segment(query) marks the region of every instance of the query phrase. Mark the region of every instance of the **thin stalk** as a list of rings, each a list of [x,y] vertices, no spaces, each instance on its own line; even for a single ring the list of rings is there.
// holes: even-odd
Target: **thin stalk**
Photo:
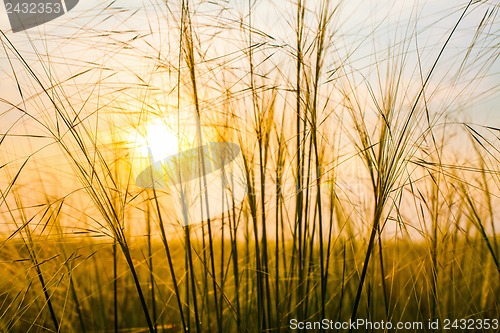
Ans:
[[[141,306],[143,310],[148,327],[149,331],[152,333],[154,333],[154,327],[148,310],[148,306],[142,290],[137,272],[135,268],[131,254],[129,249],[130,249],[124,237],[119,244],[127,262],[133,278],[134,284],[136,288],[139,298]]]
[[[117,256],[117,242],[115,238],[113,241],[112,249],[113,255],[113,315],[114,313],[113,320],[113,325],[115,333],[118,333],[119,327],[118,320],[119,322],[118,313],[118,282],[117,261],[118,261]]]
[[[194,268],[193,264],[191,243],[190,236],[190,224],[183,227],[184,230],[187,259],[188,271],[187,270],[188,279],[191,283],[192,298],[194,311],[195,320],[197,332],[202,332],[201,328],[201,324],[198,307],[196,287],[196,282]]]
[[[148,203],[147,208],[147,214],[146,218],[147,222],[147,240],[148,262],[150,277],[151,298],[152,306],[153,320],[155,333],[157,332],[157,321],[156,298],[155,289],[154,268],[152,242],[151,234],[152,234],[151,222],[150,207]]]
[[[42,271],[35,250],[30,230],[27,226],[26,231],[26,235],[28,240],[27,247],[28,252],[31,260],[35,269],[38,278],[42,287],[43,294],[47,304],[52,322],[55,328],[55,332],[60,332],[61,327],[60,326],[49,294],[47,285],[45,282],[44,276]]]
[[[160,208],[159,203],[155,189],[153,189],[153,197],[158,217],[161,236],[161,239],[165,250],[169,268],[175,294],[179,311],[180,316],[183,330],[184,333],[188,333],[189,328],[183,309],[183,304],[181,300],[180,291],[178,285],[170,249],[166,234],[162,216]]]
[[[235,296],[234,294],[236,305],[236,313],[237,331],[241,333],[241,313],[240,296],[239,298],[240,290],[240,278],[238,260],[238,248],[236,216],[237,216],[236,211],[234,200],[234,196],[233,198],[232,213],[229,217],[230,240],[232,249],[231,254],[235,287]]]

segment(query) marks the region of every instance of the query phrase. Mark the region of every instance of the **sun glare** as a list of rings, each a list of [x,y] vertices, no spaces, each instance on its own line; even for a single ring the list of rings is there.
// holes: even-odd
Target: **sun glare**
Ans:
[[[138,135],[136,139],[136,146],[140,155],[142,156],[149,157],[156,161],[160,160],[168,156],[176,154],[178,151],[178,138],[168,126],[161,122],[157,121],[146,126],[143,135]]]

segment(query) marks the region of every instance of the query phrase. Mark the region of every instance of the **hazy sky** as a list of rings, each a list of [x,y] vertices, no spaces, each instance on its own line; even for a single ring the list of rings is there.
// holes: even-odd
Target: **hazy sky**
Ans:
[[[141,80],[148,79],[147,83],[160,89],[151,89],[152,98],[158,98],[170,88],[168,62],[175,58],[178,52],[178,20],[180,15],[178,1],[168,1],[168,9],[162,1],[146,1],[118,0],[108,7],[111,1],[80,0],[76,8],[63,16],[41,26],[17,33],[11,32],[5,10],[0,9],[0,24],[2,47],[0,51],[0,133],[18,134],[5,139],[0,148],[0,164],[12,163],[14,171],[30,154],[35,153],[36,163],[30,164],[26,171],[38,177],[36,172],[63,170],[68,167],[64,159],[54,157],[57,151],[55,147],[38,151],[54,141],[36,121],[52,122],[53,111],[47,98],[19,58],[19,54],[46,87],[57,86],[54,90],[66,107],[73,107],[82,116],[109,102],[114,108],[135,109],[134,98],[141,98]],[[333,69],[336,64],[344,63],[353,76],[371,82],[376,79],[374,63],[390,63],[387,59],[406,51],[408,68],[402,76],[408,86],[421,84],[415,70],[419,55],[425,73],[429,69],[467,2],[445,1],[406,1],[354,0],[342,3],[332,23],[333,37],[325,63],[326,71]],[[450,112],[450,119],[500,127],[500,110],[498,43],[500,23],[497,17],[499,7],[491,1],[471,8],[447,48],[429,87],[433,94],[434,108],[437,113],[442,108]],[[248,43],[240,29],[240,20],[248,24],[248,1],[214,1],[197,1],[192,7],[198,35],[208,60],[221,55],[235,77],[247,70],[240,52]],[[254,2],[252,21],[255,31],[253,42],[264,43],[262,57],[273,52],[269,62],[287,74],[286,59],[295,46],[295,7],[292,1],[263,0]],[[494,18],[477,41],[468,61],[462,62],[480,21],[490,10]],[[305,33],[311,37],[318,18],[314,11],[315,0],[308,2],[307,25],[312,28]],[[28,110],[29,116],[17,110],[15,106]],[[27,140],[22,135],[35,135],[42,136]],[[461,77],[454,76],[462,64]],[[57,180],[64,182],[64,175]],[[22,97],[18,89],[18,83],[22,91]]]
[[[63,16],[42,26],[18,33],[11,33],[5,10],[0,10],[0,28],[25,59],[42,77],[49,77],[40,64],[40,60],[52,62],[50,72],[54,80],[63,80],[72,74],[84,71],[87,62],[104,64],[117,69],[122,65],[127,66],[129,71],[145,70],[142,59],[145,55],[154,56],[153,52],[175,47],[168,37],[170,27],[176,23],[167,19],[165,5],[160,1],[142,1],[118,0],[108,9],[109,2],[88,1],[81,0],[77,7]],[[466,2],[432,1],[363,1],[343,2],[333,24],[339,37],[335,38],[332,47],[337,58],[348,57],[350,64],[361,71],[373,63],[375,54],[380,58],[385,56],[389,46],[412,34],[417,34],[418,47],[422,59],[429,61],[434,59],[451,28],[458,18]],[[483,78],[475,81],[475,86],[467,90],[466,94],[475,95],[486,94],[468,105],[467,116],[471,121],[500,124],[500,117],[494,108],[499,102],[498,86],[500,65],[498,61],[489,61],[490,69],[477,69],[487,61],[483,58],[468,63],[457,89],[465,85],[479,73]],[[266,1],[255,1],[254,8],[253,25],[273,38],[264,41],[273,44],[294,46],[293,22],[295,9],[291,1]],[[497,16],[498,9],[491,0],[490,5],[473,7],[453,38],[439,66],[440,74],[452,73],[460,63],[463,52],[470,44],[477,25],[487,10],[494,10]],[[230,20],[240,20],[248,11],[248,1],[198,1],[191,6],[200,22],[209,25],[225,24],[233,29],[238,26]],[[12,71],[3,49],[0,53],[0,97],[14,103],[20,101]],[[497,18],[485,33],[491,37],[480,39],[476,46],[482,53],[496,47],[491,36],[498,35],[500,26]],[[235,40],[226,39],[233,46],[211,45],[215,49],[236,49],[244,43],[236,40],[242,37],[235,35]],[[311,11],[307,17],[311,26],[315,26],[316,16],[313,12],[315,1],[306,1]],[[202,26],[197,30],[201,36],[210,34],[214,27]],[[119,43],[128,43],[133,47],[139,47],[140,52],[127,50]],[[29,89],[31,83],[25,82],[25,94],[38,92],[36,87]],[[178,9],[177,1],[170,1],[169,9],[175,14]],[[141,47],[141,39],[155,46],[149,50]],[[153,35],[133,41],[129,39],[142,34],[147,35],[151,30]],[[2,112],[1,130],[5,129],[5,116]],[[18,79],[22,84],[25,77],[18,70]],[[7,107],[1,102],[0,111],[4,111]],[[415,50],[417,45],[409,45],[410,51]],[[23,66],[13,61],[15,69]],[[40,55],[35,55],[34,47]],[[472,56],[482,56],[473,52]],[[89,77],[87,84],[93,82]],[[5,46],[5,38],[1,38]]]
[[[5,36],[1,37],[3,48],[0,52],[0,132],[39,134],[47,134],[36,125],[36,117],[50,117],[50,105],[43,97],[30,99],[29,96],[38,96],[41,90],[13,51],[14,47],[46,87],[59,84],[57,92],[78,109],[85,105],[85,110],[91,110],[104,101],[107,92],[142,84],[138,78],[150,77],[152,84],[161,87],[168,86],[168,75],[152,75],[158,66],[168,72],[168,62],[178,54],[178,36],[179,1],[167,1],[168,7],[161,1],[142,1],[120,0],[113,3],[81,0],[77,7],[63,16],[41,26],[17,33],[11,32],[5,10],[0,10],[0,28]],[[342,2],[331,26],[335,33],[326,60],[326,71],[345,61],[353,75],[370,81],[375,79],[375,63],[387,63],[387,57],[403,52],[402,45],[407,55],[408,68],[403,79],[409,84],[419,84],[415,70],[419,55],[425,73],[430,67],[466,4],[446,1],[363,1]],[[447,48],[429,85],[429,91],[433,92],[437,108],[447,108],[453,119],[500,127],[500,111],[498,41],[500,22],[497,18],[499,6],[492,1],[480,6],[472,6]],[[191,5],[197,25],[197,31],[207,58],[221,56],[232,59],[232,53],[241,53],[247,42],[239,29],[240,21],[248,22],[248,1],[198,1]],[[277,68],[286,72],[287,65],[282,61],[295,48],[295,8],[292,1],[254,1],[252,23],[258,32],[254,34],[254,42],[263,42],[273,54],[269,61]],[[454,76],[471,44],[479,23],[486,12],[493,12],[494,17],[478,40],[458,79]],[[317,1],[306,1],[308,9],[306,20],[311,29],[305,34],[312,34],[317,23]],[[21,86],[26,108],[34,118],[23,115],[11,106],[23,104],[17,83]],[[248,69],[235,57],[229,64],[236,75]],[[116,101],[123,97],[115,94],[110,97]],[[41,148],[47,142],[37,139]]]

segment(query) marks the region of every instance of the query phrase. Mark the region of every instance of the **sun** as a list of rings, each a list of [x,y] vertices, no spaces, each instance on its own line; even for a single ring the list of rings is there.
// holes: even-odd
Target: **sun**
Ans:
[[[179,140],[173,131],[166,124],[159,120],[157,120],[144,126],[144,130],[137,134],[135,140],[135,146],[140,156],[149,158],[154,161],[158,161],[170,156],[178,153]]]

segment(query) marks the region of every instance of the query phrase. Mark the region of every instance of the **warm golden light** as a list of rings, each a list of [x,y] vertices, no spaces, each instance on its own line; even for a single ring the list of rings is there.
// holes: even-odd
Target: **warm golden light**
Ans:
[[[160,160],[168,156],[173,155],[178,153],[178,148],[179,142],[177,137],[167,125],[160,120],[158,120],[147,125],[143,133],[140,132],[135,138],[135,146],[138,152],[141,157],[148,157],[154,161]]]

